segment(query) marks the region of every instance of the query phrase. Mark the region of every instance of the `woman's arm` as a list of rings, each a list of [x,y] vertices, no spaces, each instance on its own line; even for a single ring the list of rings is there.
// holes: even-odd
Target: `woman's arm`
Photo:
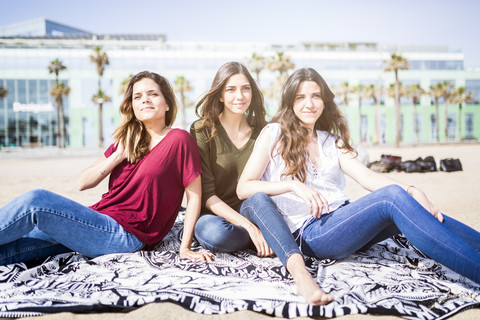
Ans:
[[[206,202],[206,208],[215,214],[226,219],[229,223],[243,227],[248,233],[252,241],[255,246],[259,257],[263,257],[270,256],[274,254],[270,247],[269,247],[260,230],[258,227],[245,217],[235,210],[228,205],[217,196],[211,196]]]
[[[195,180],[188,185],[185,190],[187,198],[187,205],[185,215],[184,227],[182,239],[180,249],[180,258],[187,258],[193,261],[196,260],[208,261],[212,261],[212,257],[211,253],[207,252],[195,252],[191,250],[191,244],[193,237],[195,224],[200,214],[201,202],[201,178],[199,175]]]
[[[196,121],[191,127],[190,131],[197,143],[200,153],[202,164],[202,195],[205,208],[207,209],[216,215],[224,218],[229,222],[236,225],[241,226],[246,229],[257,250],[258,256],[268,256],[273,255],[273,253],[267,244],[257,226],[252,223],[235,210],[228,205],[215,194],[215,177],[212,168],[210,167],[211,159],[210,151],[211,143],[209,139],[209,134],[207,129],[200,130],[194,129],[200,125]]]
[[[368,191],[373,191],[386,186],[394,184],[398,185],[404,189],[428,211],[441,222],[443,222],[443,217],[439,210],[432,204],[423,191],[413,186],[399,182],[385,175],[372,171],[365,166],[350,152],[341,153],[339,160],[342,171],[358,183]]]
[[[108,176],[113,169],[126,158],[124,151],[123,145],[119,143],[115,152],[111,156],[107,158],[103,156],[94,162],[93,164],[82,171],[77,179],[77,186],[80,191],[96,187],[106,176]]]
[[[258,192],[262,192],[271,196],[285,193],[293,191],[298,196],[305,201],[308,207],[311,215],[318,217],[323,213],[329,213],[328,202],[319,191],[313,189],[298,181],[294,180],[277,181],[273,182],[260,180],[270,160],[269,153],[269,149],[271,141],[271,134],[268,130],[264,130],[261,135],[257,138],[256,144],[239,180],[237,187],[237,194],[240,199],[244,199]]]

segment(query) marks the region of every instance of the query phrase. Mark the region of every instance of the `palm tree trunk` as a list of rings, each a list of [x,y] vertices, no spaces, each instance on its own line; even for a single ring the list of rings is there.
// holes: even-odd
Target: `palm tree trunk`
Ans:
[[[182,129],[186,129],[186,117],[185,102],[185,98],[183,90],[181,90],[180,93],[180,103],[181,121],[181,125]]]
[[[57,117],[59,134],[58,147],[61,148],[65,148],[66,146],[66,130],[64,113],[63,104],[63,100],[64,99],[60,98],[57,104],[58,111],[58,119]]]
[[[399,83],[398,74],[398,70],[395,70],[395,111],[396,129],[395,146],[398,147],[400,146],[401,136],[401,122],[400,101]]]
[[[99,147],[102,148],[104,147],[103,127],[103,103],[99,103],[98,108],[98,125],[99,143]]]
[[[438,99],[436,99],[435,102],[436,117],[435,121],[436,129],[436,139],[438,143],[439,141],[439,110]]]
[[[462,141],[462,103],[459,103],[459,107],[458,122],[458,140],[461,141]]]
[[[359,141],[361,142],[363,141],[362,132],[362,120],[361,103],[361,99],[359,99],[358,113],[359,125]]]
[[[448,107],[448,103],[446,98],[444,101],[444,117],[445,121],[444,125],[445,141],[448,141]]]
[[[413,112],[414,119],[414,123],[415,139],[416,143],[420,142],[419,141],[419,133],[417,119],[417,105],[415,102],[413,106],[414,110],[414,114]]]
[[[374,106],[375,112],[375,138],[374,142],[375,144],[379,144],[380,139],[380,135],[379,131],[380,123],[379,104],[378,102],[375,102],[375,108]]]
[[[60,105],[57,100],[57,131],[56,135],[57,139],[57,146],[58,148],[62,148],[61,141],[61,122],[60,109]]]

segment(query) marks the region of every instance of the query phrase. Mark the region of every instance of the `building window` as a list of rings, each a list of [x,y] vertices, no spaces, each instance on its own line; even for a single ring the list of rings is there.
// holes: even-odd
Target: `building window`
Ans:
[[[480,80],[466,80],[465,85],[466,92],[470,92],[472,93],[473,101],[469,102],[466,103],[471,104],[479,104],[480,102]]]

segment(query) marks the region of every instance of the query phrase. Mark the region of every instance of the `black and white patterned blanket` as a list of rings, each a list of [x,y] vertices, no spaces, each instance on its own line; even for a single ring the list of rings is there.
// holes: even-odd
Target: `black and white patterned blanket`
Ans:
[[[243,310],[250,310],[279,317],[316,316],[329,317],[361,313],[398,315],[410,319],[445,319],[467,308],[480,308],[480,286],[468,280],[427,258],[419,252],[403,237],[395,237],[374,246],[367,251],[360,252],[338,261],[306,258],[308,269],[324,290],[334,295],[336,300],[326,306],[315,307],[305,304],[301,298],[295,294],[295,285],[277,258],[258,258],[254,252],[249,251],[232,254],[217,254],[214,263],[194,262],[179,258],[178,254],[183,223],[177,222],[165,240],[154,251],[129,254],[113,254],[90,259],[77,254],[65,254],[51,257],[39,265],[14,264],[0,267],[0,317],[18,317],[66,311],[73,312],[97,312],[134,309],[152,302],[171,301],[197,313],[220,314]]]

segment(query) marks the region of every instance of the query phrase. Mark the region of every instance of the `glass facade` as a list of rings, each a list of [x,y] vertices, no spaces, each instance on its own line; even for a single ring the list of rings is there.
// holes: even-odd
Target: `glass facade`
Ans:
[[[0,100],[0,147],[11,146],[49,146],[56,145],[56,137],[55,135],[57,122],[56,115],[56,106],[51,96],[48,94],[54,81],[45,79],[4,79],[0,83],[8,92],[7,96]],[[64,110],[67,115],[69,112],[68,103],[68,99],[64,99]]]
[[[111,143],[111,133],[121,120],[117,109],[122,99],[121,82],[130,75],[145,70],[157,72],[173,83],[177,77],[182,76],[189,81],[192,90],[185,93],[192,106],[208,90],[218,68],[227,61],[240,61],[246,64],[254,52],[268,58],[274,57],[278,51],[284,52],[295,65],[295,69],[303,67],[313,67],[322,75],[335,92],[343,82],[348,82],[351,88],[361,84],[365,86],[372,84],[383,87],[383,93],[380,97],[380,141],[391,144],[395,139],[394,98],[387,95],[387,89],[394,81],[394,72],[383,72],[384,61],[390,58],[391,53],[399,52],[408,59],[411,68],[399,71],[399,78],[404,86],[419,83],[428,93],[430,85],[446,80],[465,87],[472,92],[476,101],[465,106],[465,115],[460,118],[454,114],[458,106],[449,106],[449,138],[461,139],[454,129],[462,121],[463,137],[480,138],[480,109],[478,103],[480,88],[480,71],[463,70],[463,54],[440,48],[419,47],[404,49],[398,47],[392,48],[375,44],[309,44],[280,46],[258,43],[189,43],[166,42],[164,35],[103,35],[81,34],[81,30],[74,34],[69,34],[72,30],[51,24],[51,34],[54,29],[65,34],[61,36],[29,37],[13,38],[0,35],[0,85],[8,91],[8,95],[0,100],[0,146],[56,145],[57,119],[55,100],[49,93],[55,78],[47,69],[50,62],[57,58],[68,68],[58,76],[71,90],[69,95],[63,99],[67,129],[67,145],[75,147],[97,146],[99,122],[103,125],[105,144]],[[361,115],[358,110],[359,98],[353,91],[349,96],[348,105],[342,108],[348,120],[354,142],[372,142],[375,128],[373,98],[361,98]],[[431,97],[426,93],[420,100],[417,110],[420,142],[436,141],[436,125],[435,112]],[[106,66],[101,82],[101,88],[112,100],[103,104],[103,119],[98,119],[97,105],[91,101],[98,88],[98,75],[90,58],[94,46],[101,46],[108,56],[110,64]],[[413,107],[411,98],[401,97],[403,142],[415,142]],[[266,92],[272,85],[278,74],[264,69],[260,74],[259,87]],[[266,97],[266,104],[269,118],[277,111],[279,97]],[[186,109],[187,126],[196,119],[193,107]],[[444,115],[441,111],[438,124],[442,129],[445,122]],[[446,134],[440,130],[440,142]]]
[[[467,103],[472,104],[479,104],[480,102],[480,79],[476,80],[468,80],[468,78],[465,82],[465,86],[466,92],[471,92],[472,94],[473,101]]]

